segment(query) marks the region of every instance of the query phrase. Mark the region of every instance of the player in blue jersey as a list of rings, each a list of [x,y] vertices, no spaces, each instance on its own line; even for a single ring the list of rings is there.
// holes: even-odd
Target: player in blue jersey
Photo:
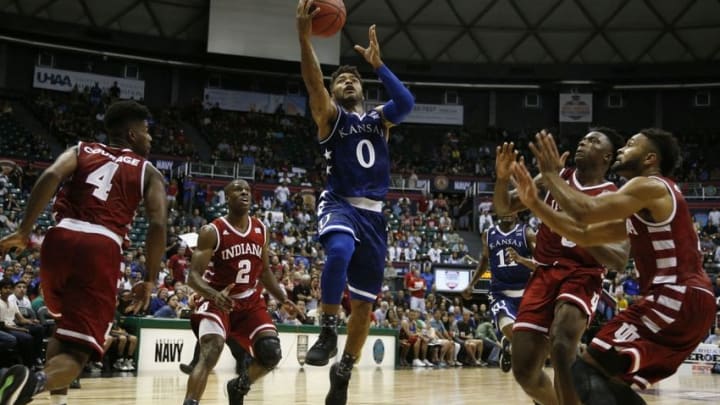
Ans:
[[[518,223],[516,213],[498,217],[498,223],[483,233],[483,250],[480,262],[471,282],[463,292],[463,296],[469,300],[474,285],[489,269],[491,273],[490,293],[492,300],[490,307],[493,315],[495,325],[503,335],[502,343],[503,349],[500,360],[502,371],[509,372],[511,368],[510,343],[512,339],[512,329],[525,287],[536,265],[531,259],[535,243],[536,236],[534,231],[528,226]]]
[[[372,67],[382,82],[391,101],[365,112],[361,77],[356,67],[342,66],[332,74],[329,89],[324,86],[322,72],[311,43],[312,18],[321,10],[310,0],[299,0],[296,17],[301,51],[301,73],[308,91],[312,116],[318,127],[318,139],[326,165],[327,185],[320,198],[318,208],[319,234],[327,258],[321,275],[322,329],[318,340],[307,353],[306,363],[312,365],[325,365],[337,352],[337,315],[346,283],[351,296],[351,314],[348,324],[348,336],[340,362],[333,365],[330,371],[331,386],[325,404],[346,404],[347,389],[353,365],[359,356],[369,330],[372,306],[382,286],[387,237],[386,222],[381,209],[389,187],[390,163],[387,142],[390,128],[400,123],[412,110],[414,103],[412,95],[382,61],[374,24],[369,30],[369,44],[366,48],[356,45],[355,49]]]

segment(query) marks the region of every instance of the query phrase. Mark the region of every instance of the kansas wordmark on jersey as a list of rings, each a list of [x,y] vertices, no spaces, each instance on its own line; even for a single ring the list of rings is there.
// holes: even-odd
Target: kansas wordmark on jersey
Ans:
[[[347,111],[338,105],[338,116],[329,137],[320,142],[321,146],[321,152],[326,162],[326,172],[328,176],[327,190],[344,197],[363,197],[378,201],[384,200],[388,190],[390,169],[389,152],[387,144],[386,128],[380,113],[375,109],[363,114]]]

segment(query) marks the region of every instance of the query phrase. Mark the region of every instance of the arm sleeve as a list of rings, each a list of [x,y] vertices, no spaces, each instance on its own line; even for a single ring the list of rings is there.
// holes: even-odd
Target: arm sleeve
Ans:
[[[414,106],[414,97],[410,92],[390,70],[383,63],[376,71],[387,92],[391,99],[383,108],[383,114],[386,120],[394,124],[400,124],[410,113]]]

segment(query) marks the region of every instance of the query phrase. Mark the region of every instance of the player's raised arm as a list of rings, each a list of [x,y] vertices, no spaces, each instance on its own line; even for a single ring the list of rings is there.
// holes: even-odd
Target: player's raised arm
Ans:
[[[526,243],[528,247],[531,254],[531,256],[534,252],[536,246],[537,240],[537,235],[535,231],[527,225],[525,234],[526,236]]]
[[[204,298],[213,302],[225,311],[230,311],[232,308],[232,299],[227,295],[226,290],[219,291],[210,286],[207,281],[203,279],[203,275],[214,254],[215,249],[219,242],[217,233],[213,225],[206,225],[201,228],[198,238],[198,244],[192,255],[190,266],[190,272],[188,276],[188,284],[193,290]]]
[[[166,207],[167,201],[164,178],[160,172],[148,162],[145,168],[145,180],[143,195],[145,214],[148,220],[146,235],[147,270],[141,292],[135,289],[134,293],[140,296],[134,297],[144,302],[135,307],[135,311],[146,308],[149,304],[152,290],[159,274],[162,257],[165,251],[167,218],[167,211]]]
[[[313,4],[313,0],[299,0],[296,15],[296,19],[301,51],[301,73],[308,92],[311,112],[318,129],[318,139],[323,140],[329,136],[332,130],[331,122],[338,114],[337,108],[324,85],[322,71],[311,42],[312,28],[312,18],[321,11],[316,7],[313,11],[309,11]]]
[[[0,241],[0,252],[5,252],[10,249],[15,248],[24,248],[28,242],[29,236],[37,219],[54,195],[61,183],[72,175],[77,166],[77,147],[71,147],[64,152],[40,175],[31,192],[22,220],[17,230],[1,240]]]
[[[381,58],[380,50],[376,32],[376,26],[372,25],[369,29],[369,45],[365,48],[359,45],[355,45],[354,49],[372,66],[390,97],[390,101],[376,109],[381,113],[388,126],[396,125],[402,122],[412,111],[414,104],[414,98],[410,92],[383,62]]]

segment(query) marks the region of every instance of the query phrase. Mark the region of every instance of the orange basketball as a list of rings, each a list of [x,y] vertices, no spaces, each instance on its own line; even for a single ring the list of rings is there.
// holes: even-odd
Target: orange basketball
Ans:
[[[318,36],[325,37],[329,37],[334,35],[341,30],[345,23],[346,19],[346,9],[342,0],[314,0],[312,8],[318,7],[321,11],[313,18],[312,25],[312,34]]]

